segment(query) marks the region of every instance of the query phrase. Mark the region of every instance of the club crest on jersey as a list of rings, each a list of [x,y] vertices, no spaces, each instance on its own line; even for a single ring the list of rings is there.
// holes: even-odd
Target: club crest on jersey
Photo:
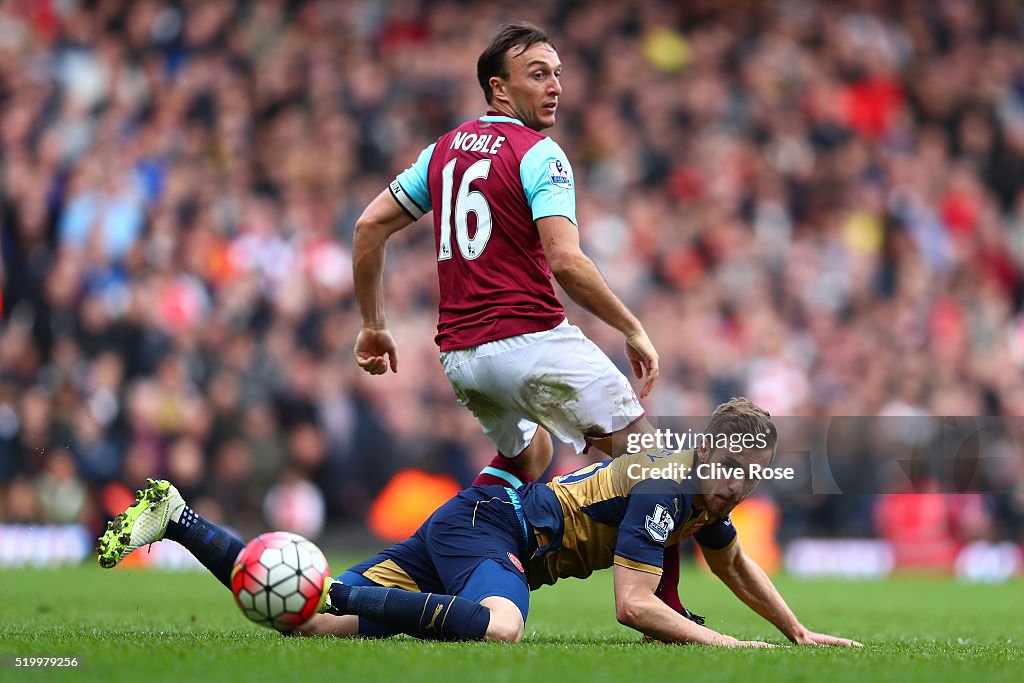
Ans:
[[[666,542],[670,534],[674,528],[674,522],[667,508],[657,503],[652,514],[647,516],[645,526],[646,530],[653,540],[660,543]]]
[[[507,553],[510,560],[517,569],[521,572],[525,573],[523,566],[520,561],[518,557],[510,552]]]
[[[548,161],[549,169],[549,177],[552,183],[557,186],[566,189],[571,189],[572,185],[571,177],[569,171],[560,160]]]

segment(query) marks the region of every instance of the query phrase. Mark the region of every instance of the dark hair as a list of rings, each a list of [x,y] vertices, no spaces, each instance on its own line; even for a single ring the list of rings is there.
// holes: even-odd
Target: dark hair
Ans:
[[[528,22],[510,23],[503,24],[498,32],[479,56],[477,66],[477,73],[479,84],[483,90],[488,103],[492,102],[493,92],[489,82],[490,78],[497,76],[503,78],[508,78],[506,54],[512,47],[521,46],[521,50],[516,56],[538,43],[546,43],[554,48],[547,34],[534,24]]]

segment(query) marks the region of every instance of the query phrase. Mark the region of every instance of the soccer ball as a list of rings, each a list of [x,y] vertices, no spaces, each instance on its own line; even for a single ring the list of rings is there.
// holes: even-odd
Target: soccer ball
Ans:
[[[331,576],[324,555],[316,545],[299,535],[287,532],[268,532],[260,535],[248,543],[236,559],[231,575],[231,588],[238,605],[247,618],[257,623],[284,632],[290,631],[307,621],[316,614],[326,579]]]

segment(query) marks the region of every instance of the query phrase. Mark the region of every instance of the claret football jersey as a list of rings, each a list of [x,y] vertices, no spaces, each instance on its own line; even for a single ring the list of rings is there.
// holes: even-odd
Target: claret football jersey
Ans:
[[[554,293],[551,276],[535,221],[543,217],[562,216],[577,224],[572,168],[560,147],[548,137],[523,125],[516,119],[489,111],[484,117],[464,123],[425,149],[413,165],[391,182],[390,191],[401,206],[416,220],[432,209],[440,293],[438,331],[435,340],[442,351],[465,348],[508,337],[551,329],[564,319],[564,309]]]

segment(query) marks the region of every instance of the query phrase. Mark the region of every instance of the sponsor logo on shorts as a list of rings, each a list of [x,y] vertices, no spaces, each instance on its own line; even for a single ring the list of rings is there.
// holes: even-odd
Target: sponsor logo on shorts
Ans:
[[[522,564],[518,557],[510,552],[507,552],[508,557],[514,566],[521,572],[525,573],[525,571]]]

